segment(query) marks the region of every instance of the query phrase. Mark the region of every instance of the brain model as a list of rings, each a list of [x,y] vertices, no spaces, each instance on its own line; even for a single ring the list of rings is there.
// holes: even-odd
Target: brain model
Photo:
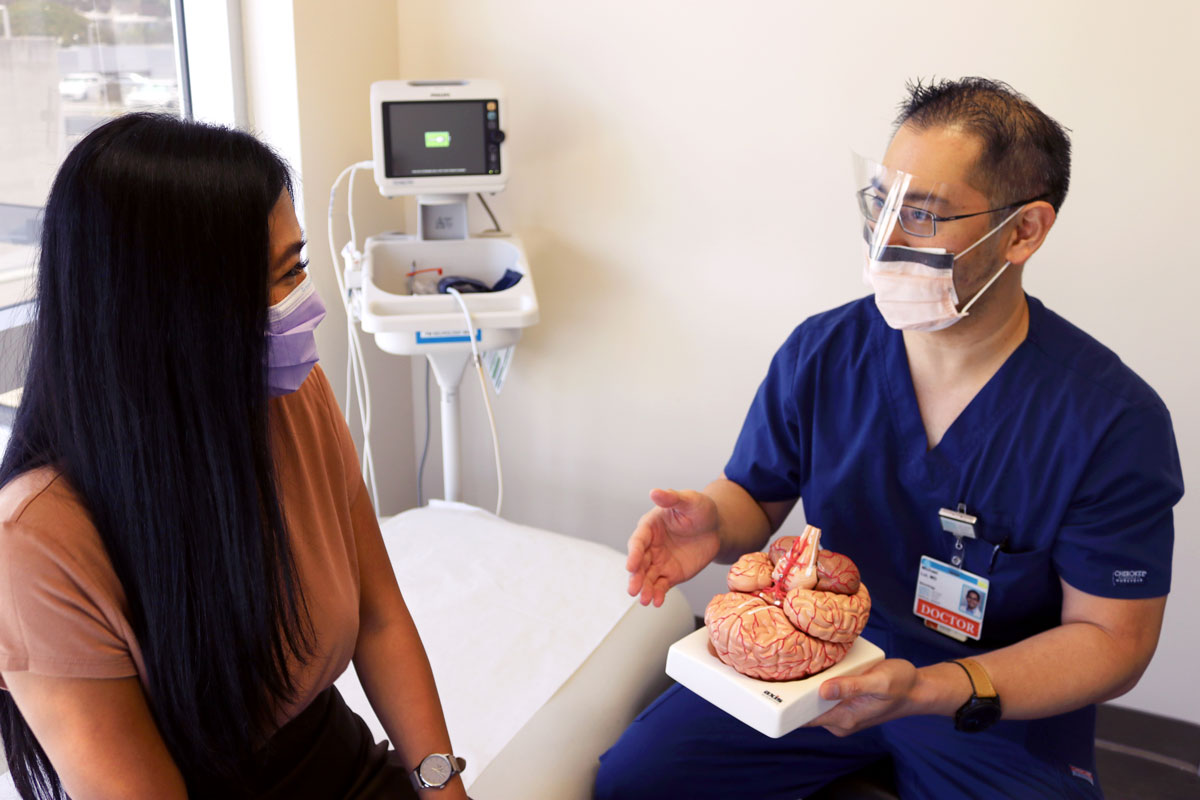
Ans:
[[[747,676],[767,680],[793,680],[815,674],[841,661],[867,622],[871,603],[856,566],[847,556],[820,549],[820,530],[808,525],[801,536],[781,538],[772,544],[767,553],[757,552],[744,555],[731,567],[727,581],[730,592],[715,596],[706,609],[705,621],[713,649],[720,660]]]

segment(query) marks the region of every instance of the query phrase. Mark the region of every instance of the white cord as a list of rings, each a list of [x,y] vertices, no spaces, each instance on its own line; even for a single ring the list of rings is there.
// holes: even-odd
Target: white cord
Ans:
[[[477,374],[479,379],[492,436],[497,480],[497,499],[495,513],[497,517],[501,515],[503,496],[503,481],[500,455],[496,425],[483,370],[481,356],[477,348],[474,333],[475,328],[472,318],[464,300],[458,290],[451,287],[446,290],[455,297],[466,319],[468,339],[470,343]]]
[[[355,178],[359,170],[355,168],[350,174],[349,181],[348,196],[347,215],[349,224],[350,242],[353,249],[357,252],[357,239],[353,213],[354,197],[354,188]]]
[[[423,392],[424,404],[425,432],[421,458],[419,462],[417,479],[418,501],[418,507],[424,507],[423,476],[428,454],[431,435],[429,389],[430,385],[431,363],[426,357],[424,375],[424,388]]]
[[[371,424],[371,399],[369,381],[357,328],[354,323],[350,300],[342,270],[342,263],[338,256],[334,243],[333,214],[337,187],[350,174],[350,192],[348,207],[351,235],[351,250],[357,254],[357,247],[352,212],[354,174],[359,170],[373,168],[373,161],[361,161],[346,167],[335,180],[330,191],[327,219],[327,234],[332,266],[341,299],[347,314],[347,369],[345,418],[349,425],[352,393],[354,389],[363,434],[362,461],[361,469],[368,486],[375,514],[379,514],[377,482],[370,440]]]
[[[373,503],[377,517],[379,513],[376,475],[370,438],[372,423],[371,398],[368,375],[357,329],[351,322],[348,326],[348,359],[353,352],[353,361],[356,365],[355,380],[359,398],[360,418],[362,422],[363,435],[362,468],[363,474],[370,486]]]

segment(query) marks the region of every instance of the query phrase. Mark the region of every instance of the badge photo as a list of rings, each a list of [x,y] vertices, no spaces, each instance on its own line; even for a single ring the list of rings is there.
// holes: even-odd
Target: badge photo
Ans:
[[[987,591],[965,584],[961,588],[961,596],[959,606],[959,611],[964,614],[974,618],[982,618],[986,601]]]

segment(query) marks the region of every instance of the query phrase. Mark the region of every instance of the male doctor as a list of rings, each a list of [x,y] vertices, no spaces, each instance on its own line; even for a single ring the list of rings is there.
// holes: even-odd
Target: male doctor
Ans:
[[[864,275],[875,294],[807,319],[784,341],[758,390],[724,474],[701,491],[657,490],[628,543],[629,592],[659,606],[667,589],[692,577],[713,560],[725,563],[763,547],[800,499],[807,522],[823,529],[822,545],[854,559],[874,600],[865,636],[889,657],[861,676],[827,680],[820,694],[841,702],[809,726],[775,740],[758,733],[678,685],[656,700],[601,759],[597,798],[796,798],[890,754],[902,797],[1101,797],[1093,750],[1095,705],[1133,688],[1154,654],[1170,582],[1174,506],[1183,493],[1182,477],[1169,414],[1155,392],[1104,346],[1022,291],[1023,268],[1048,236],[1068,190],[1070,145],[1064,129],[1005,83],[968,78],[910,87],[882,165],[861,161],[857,199],[864,221]],[[949,625],[966,585],[987,589],[988,603],[974,624]],[[1060,264],[1089,281],[1088,263]]]
[[[963,612],[973,617],[980,617],[982,614],[982,608],[980,607],[981,599],[980,593],[974,589],[968,589],[965,593],[963,600],[960,607]]]

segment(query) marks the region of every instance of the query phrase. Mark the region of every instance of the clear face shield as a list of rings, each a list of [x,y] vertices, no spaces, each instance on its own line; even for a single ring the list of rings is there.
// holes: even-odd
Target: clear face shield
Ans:
[[[872,260],[881,260],[897,227],[906,234],[905,239],[911,242],[915,239],[931,239],[937,235],[937,222],[952,216],[951,197],[962,195],[950,183],[925,181],[910,173],[890,168],[855,153],[854,162],[856,198],[864,224],[864,237],[868,246],[868,257]],[[930,259],[938,265],[949,269],[953,261]],[[922,247],[913,242],[916,250],[927,250],[932,248]]]
[[[961,309],[954,284],[953,267],[956,260],[972,250],[1014,218],[1028,201],[1003,208],[961,213],[953,198],[964,196],[965,187],[943,182],[931,182],[855,154],[856,200],[863,219],[865,247],[864,280],[874,290],[876,304],[888,325],[901,330],[935,331],[948,327],[967,315],[970,307],[1008,267],[1007,261]],[[923,240],[938,241],[939,226],[959,220],[1014,208],[1006,218],[964,250],[952,254],[942,247],[920,245]],[[898,230],[903,232],[904,245],[891,243]]]

